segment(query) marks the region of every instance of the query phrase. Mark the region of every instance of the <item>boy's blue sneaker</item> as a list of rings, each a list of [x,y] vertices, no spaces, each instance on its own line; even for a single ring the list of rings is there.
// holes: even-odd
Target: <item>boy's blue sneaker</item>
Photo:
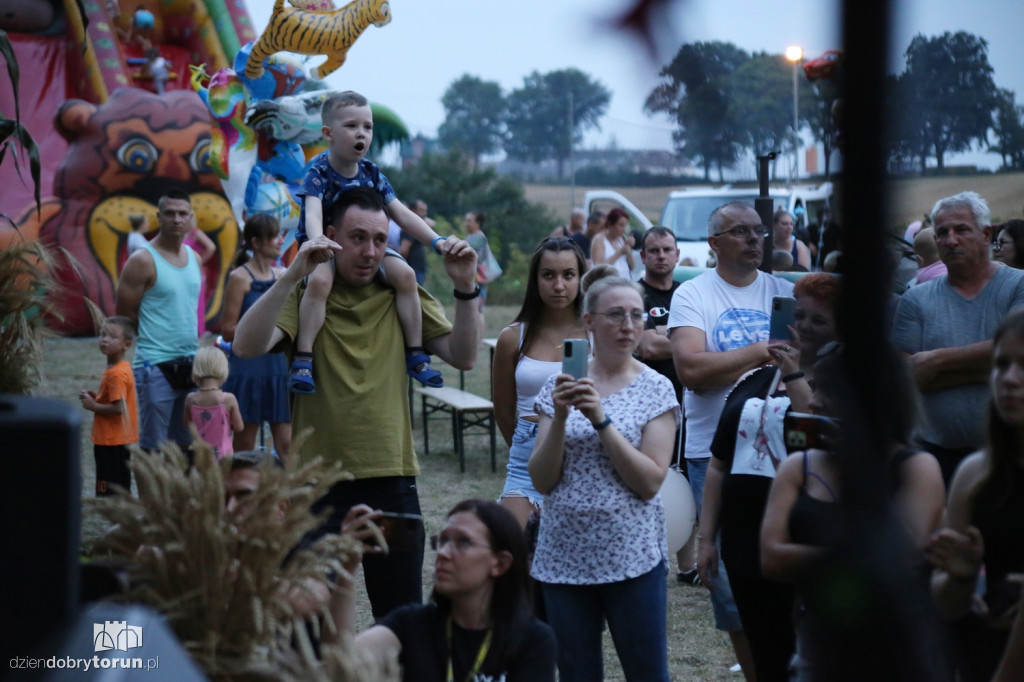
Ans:
[[[311,394],[315,392],[315,385],[312,373],[312,360],[305,357],[296,357],[292,362],[289,380],[289,390],[294,393],[301,394]]]
[[[442,376],[440,371],[432,368],[430,364],[430,357],[420,348],[416,348],[407,350],[406,358],[407,370],[408,375],[422,384],[427,387],[441,388],[444,385]]]

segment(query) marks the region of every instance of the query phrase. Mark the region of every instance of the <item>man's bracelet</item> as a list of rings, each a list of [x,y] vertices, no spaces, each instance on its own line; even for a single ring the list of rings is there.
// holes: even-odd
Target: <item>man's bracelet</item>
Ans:
[[[437,246],[439,241],[443,241],[447,239],[447,237],[438,236],[433,239],[432,244],[433,249],[438,253],[441,253]]]
[[[461,300],[471,300],[475,299],[479,297],[481,293],[481,288],[477,283],[473,292],[469,293],[463,293],[456,289],[453,290],[453,294],[456,299]]]

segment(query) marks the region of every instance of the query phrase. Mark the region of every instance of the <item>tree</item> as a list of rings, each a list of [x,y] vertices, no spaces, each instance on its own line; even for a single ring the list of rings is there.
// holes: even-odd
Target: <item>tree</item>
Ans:
[[[439,139],[445,147],[463,151],[472,157],[474,169],[478,169],[481,155],[496,152],[501,149],[506,106],[499,83],[492,81],[484,81],[477,77],[465,74],[451,84],[441,99],[447,116],[438,131]]]
[[[835,80],[829,79],[819,80],[808,86],[805,79],[801,78],[800,105],[800,118],[804,120],[810,129],[815,140],[822,144],[824,156],[824,172],[827,180],[830,176],[830,164],[832,152],[836,149],[837,131],[832,111],[834,103],[839,97],[839,88]]]
[[[885,104],[887,112],[887,144],[890,162],[902,166],[904,162],[919,159],[921,172],[925,172],[925,163],[928,156],[926,143],[922,129],[911,105],[912,97],[905,73],[897,75],[893,74],[887,75]]]
[[[987,55],[988,49],[986,40],[961,30],[955,34],[947,32],[936,38],[927,38],[919,34],[912,40],[905,53],[907,67],[904,76],[909,109],[903,114],[911,113],[923,137],[921,164],[924,169],[925,154],[935,157],[938,169],[944,168],[945,153],[967,151],[975,141],[985,142],[992,120],[992,112],[997,106],[996,89]]]
[[[644,108],[647,113],[662,112],[674,117],[678,128],[672,133],[677,150],[688,157],[700,160],[703,167],[705,180],[710,180],[711,166],[717,166],[721,180],[723,168],[734,164],[743,145],[737,126],[732,115],[731,100],[727,88],[727,79],[737,68],[749,59],[749,55],[732,43],[717,42],[683,44],[671,63],[663,67],[659,75],[665,80],[648,95]]]
[[[735,70],[727,80],[728,90],[732,99],[733,115],[739,125],[747,146],[752,148],[756,156],[773,151],[785,151],[791,148],[787,142],[792,139],[790,133],[793,118],[792,105],[792,67],[783,56],[760,53],[754,55]]]
[[[600,129],[599,121],[607,109],[611,95],[603,85],[578,69],[571,68],[541,74],[535,71],[525,78],[523,86],[513,91],[508,98],[507,134],[504,149],[513,158],[528,161],[556,160],[558,164],[558,176],[562,176],[564,162],[569,156],[573,146],[581,142],[584,132],[592,128]]]
[[[1010,168],[1024,170],[1024,106],[1016,105],[1014,92],[1002,88],[998,94],[997,108],[994,113],[992,129],[998,143],[989,146],[989,150],[1001,154],[1004,168]]]

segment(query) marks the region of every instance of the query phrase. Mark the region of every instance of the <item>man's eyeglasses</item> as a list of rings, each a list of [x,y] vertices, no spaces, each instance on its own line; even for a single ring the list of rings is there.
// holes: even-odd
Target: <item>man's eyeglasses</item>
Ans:
[[[749,226],[741,225],[730,229],[715,233],[711,236],[719,236],[728,234],[738,239],[745,240],[753,234],[759,237],[766,238],[769,233],[766,227],[762,225],[756,226]]]
[[[469,537],[461,536],[454,537],[441,534],[443,535],[432,535],[430,538],[430,545],[433,551],[439,551],[450,545],[454,552],[461,554],[475,547],[484,547],[488,546],[476,542]]]
[[[624,309],[619,308],[615,308],[604,312],[595,312],[591,314],[605,316],[608,320],[617,325],[621,326],[628,320],[632,326],[640,326],[644,324],[646,317],[644,312],[635,310],[627,313]]]

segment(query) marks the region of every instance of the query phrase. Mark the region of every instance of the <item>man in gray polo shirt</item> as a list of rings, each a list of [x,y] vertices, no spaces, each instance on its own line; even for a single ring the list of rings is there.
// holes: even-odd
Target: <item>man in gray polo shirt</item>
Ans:
[[[897,305],[891,336],[896,347],[906,353],[917,384],[922,393],[927,422],[920,427],[917,434],[920,446],[938,458],[947,486],[960,460],[983,444],[985,417],[989,397],[988,378],[992,348],[991,340],[999,323],[1012,308],[1024,304],[1024,272],[992,263],[989,254],[992,233],[989,206],[976,192],[963,192],[937,201],[931,215],[940,256],[949,273],[908,290]]]

